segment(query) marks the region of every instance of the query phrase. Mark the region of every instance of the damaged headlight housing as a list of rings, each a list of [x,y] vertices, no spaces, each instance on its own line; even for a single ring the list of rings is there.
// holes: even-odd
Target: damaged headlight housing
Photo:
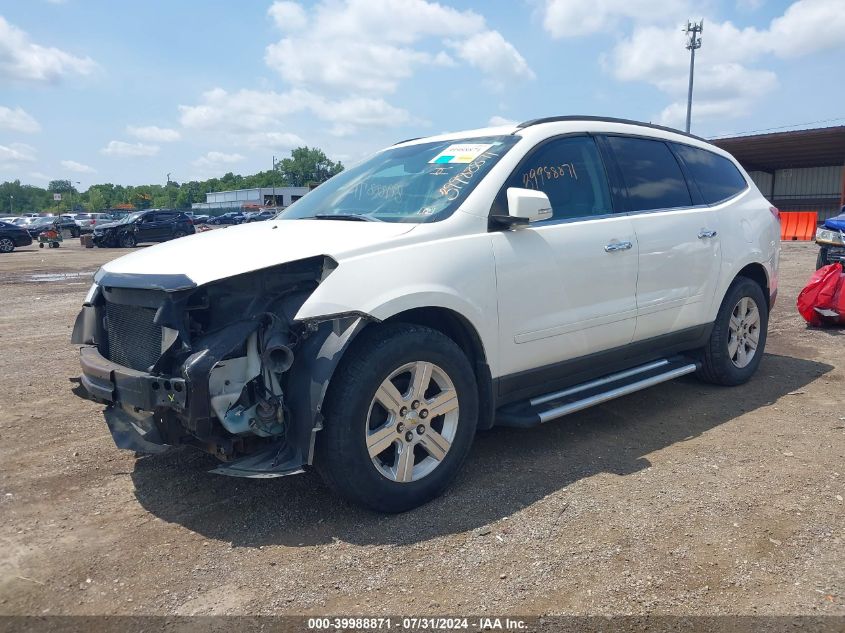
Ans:
[[[816,241],[841,246],[845,245],[845,236],[841,231],[819,228],[816,233]]]

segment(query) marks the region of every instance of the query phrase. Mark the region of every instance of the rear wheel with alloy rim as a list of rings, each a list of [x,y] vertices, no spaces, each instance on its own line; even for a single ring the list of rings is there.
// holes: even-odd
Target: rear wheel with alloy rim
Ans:
[[[319,433],[315,464],[329,485],[347,499],[378,511],[401,512],[418,506],[437,496],[451,482],[469,451],[476,428],[478,409],[476,385],[471,365],[459,347],[445,335],[425,327],[401,324],[391,324],[376,327],[362,333],[347,353],[334,375],[325,402],[325,429]]]
[[[186,234],[184,231],[178,230],[173,233],[173,239],[177,239],[185,236]]]
[[[753,280],[739,276],[728,289],[714,324],[708,344],[704,348],[702,354],[702,366],[697,375],[708,382],[725,385],[739,385],[749,380],[759,366],[764,352],[767,335],[768,315],[768,306],[762,288]]]
[[[14,241],[9,238],[0,238],[0,253],[9,253],[13,251],[15,247]]]

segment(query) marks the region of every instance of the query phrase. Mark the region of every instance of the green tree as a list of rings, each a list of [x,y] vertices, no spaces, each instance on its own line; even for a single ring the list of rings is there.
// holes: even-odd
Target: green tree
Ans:
[[[88,189],[87,196],[88,197],[87,208],[92,212],[99,212],[106,208],[106,199],[99,189],[93,187]]]
[[[279,162],[277,167],[286,182],[293,186],[305,186],[322,183],[343,170],[343,163],[331,161],[322,150],[316,148],[300,147],[292,150],[291,157]]]

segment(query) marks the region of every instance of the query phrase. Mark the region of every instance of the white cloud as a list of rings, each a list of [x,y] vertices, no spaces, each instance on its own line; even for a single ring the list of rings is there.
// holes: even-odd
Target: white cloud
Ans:
[[[84,164],[71,160],[62,160],[61,163],[62,167],[69,171],[80,173],[96,173],[96,169]]]
[[[277,1],[268,9],[268,13],[272,18],[279,29],[286,32],[295,32],[306,28],[308,20],[304,9],[297,2],[287,1]]]
[[[490,127],[505,126],[509,126],[516,125],[517,121],[512,120],[498,115],[495,115],[490,117],[488,124]]]
[[[200,167],[217,167],[225,165],[229,165],[243,161],[245,157],[236,153],[229,154],[217,151],[209,151],[203,156],[193,161],[193,165]]]
[[[141,143],[128,143],[123,141],[111,140],[108,145],[99,151],[106,155],[121,157],[146,157],[155,156],[159,151],[159,147],[155,145],[149,145]]]
[[[395,92],[400,82],[409,78],[421,66],[447,66],[455,63],[446,48],[457,50],[460,58],[497,82],[533,76],[519,52],[497,32],[489,29],[482,16],[470,10],[463,11],[425,0],[322,0],[308,13],[296,2],[274,3],[268,12],[285,31],[284,38],[266,48],[265,62],[294,87],[352,91],[371,96]],[[296,23],[309,25],[293,33],[289,29],[291,19]],[[472,49],[471,42],[482,49]]]
[[[845,31],[845,12],[835,7],[835,3],[823,0],[799,0],[788,7],[783,15],[772,20],[768,28],[739,28],[729,21],[705,20],[702,51],[696,56],[694,119],[737,117],[752,113],[755,104],[773,92],[778,86],[777,75],[768,69],[752,67],[755,63],[767,61],[773,57],[793,58],[845,44],[839,34]],[[678,125],[685,119],[689,56],[684,50],[685,36],[677,26],[637,25],[629,36],[620,41],[604,60],[605,66],[618,80],[647,82],[675,100],[659,114],[659,122],[669,125]]]
[[[4,129],[22,133],[38,133],[41,129],[39,123],[29,114],[19,107],[12,109],[4,106],[0,106],[0,129]]]
[[[31,42],[28,34],[8,22],[0,15],[0,78],[31,81],[55,82],[69,74],[89,75],[98,65],[89,57],[79,57],[54,47],[47,47]]]
[[[241,138],[238,133],[271,134],[267,131],[285,127],[285,118],[290,115],[307,111],[321,120],[334,124],[332,131],[337,134],[354,130],[361,126],[390,126],[407,122],[410,118],[409,112],[392,106],[382,99],[356,96],[339,99],[329,99],[308,90],[297,89],[282,93],[245,89],[231,93],[221,88],[216,88],[203,94],[202,103],[193,106],[179,105],[181,124],[187,128],[221,133],[228,142],[254,145],[257,137],[251,135]],[[271,137],[276,143],[286,139],[282,136]]]
[[[244,139],[245,145],[252,148],[281,149],[291,149],[297,147],[306,145],[306,142],[299,136],[293,133],[281,132],[258,132],[247,135]]]
[[[8,165],[23,162],[34,162],[36,159],[36,150],[31,146],[21,143],[13,143],[7,146],[0,144],[0,164]]]
[[[609,33],[618,27],[621,21],[650,22],[677,22],[681,16],[687,17],[689,0],[673,0],[672,4],[661,0],[592,0],[588,2],[576,0],[546,0],[541,9],[543,26],[554,38],[563,38],[584,36],[602,32]]]
[[[464,40],[450,42],[450,46],[455,49],[457,56],[483,72],[487,77],[489,82],[498,89],[502,89],[513,79],[534,79],[535,75],[523,57],[512,44],[506,41],[498,31],[486,31],[472,35]]]
[[[127,133],[143,141],[156,142],[173,142],[178,140],[182,137],[178,130],[167,128],[163,128],[155,126],[126,126]]]

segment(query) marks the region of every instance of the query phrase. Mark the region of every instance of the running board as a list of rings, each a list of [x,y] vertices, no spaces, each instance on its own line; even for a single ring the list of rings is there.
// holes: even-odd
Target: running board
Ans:
[[[535,397],[527,401],[516,403],[503,407],[497,411],[496,426],[532,427],[582,410],[656,385],[695,372],[698,368],[697,364],[686,359],[675,358],[659,360],[577,385],[566,389]]]

